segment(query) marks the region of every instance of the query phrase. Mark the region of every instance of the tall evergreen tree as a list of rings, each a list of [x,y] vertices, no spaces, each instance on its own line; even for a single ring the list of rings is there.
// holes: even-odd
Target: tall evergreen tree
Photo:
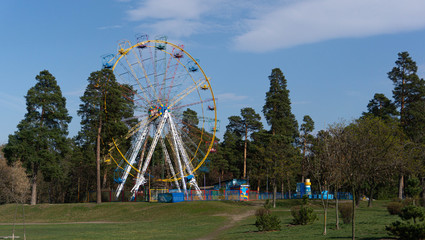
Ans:
[[[223,141],[222,154],[224,158],[228,161],[229,170],[235,178],[239,178],[241,175],[241,161],[240,161],[242,154],[243,148],[242,143],[243,145],[242,138],[242,131],[240,123],[242,119],[238,116],[232,116],[228,118],[230,123],[226,126],[226,130],[223,137]]]
[[[127,133],[128,129],[120,119],[132,117],[134,110],[134,105],[132,101],[133,97],[132,91],[130,86],[122,85],[117,82],[113,73],[110,69],[102,69],[102,70],[91,73],[88,79],[88,84],[84,94],[81,98],[82,103],[78,111],[78,115],[82,117],[81,124],[82,128],[77,137],[80,145],[88,152],[89,156],[95,157],[96,165],[96,169],[97,203],[101,203],[101,161],[107,154],[113,139],[117,139]],[[104,178],[104,184],[106,180],[106,168]]]
[[[403,128],[409,124],[406,120],[406,108],[408,108],[410,104],[416,100],[417,90],[418,85],[420,80],[417,74],[417,66],[415,61],[413,61],[408,52],[402,52],[398,54],[398,58],[395,63],[396,65],[388,74],[389,79],[393,81],[394,85],[393,96],[395,100],[396,105],[400,108],[400,121]]]
[[[282,72],[279,68],[275,68],[269,77],[270,85],[269,91],[266,94],[265,104],[263,107],[263,113],[265,117],[267,122],[270,126],[272,135],[276,135],[277,134],[288,139],[289,142],[293,141],[298,134],[298,124],[294,116],[291,111],[291,104],[289,96],[289,91],[287,88],[287,82]]]
[[[396,107],[394,103],[383,94],[381,93],[376,93],[367,106],[368,112],[364,112],[362,116],[373,116],[378,117],[384,120],[395,118],[398,115]]]
[[[394,85],[393,95],[397,106],[400,107],[400,122],[401,126],[405,132],[411,139],[418,138],[418,129],[425,129],[423,121],[425,120],[425,116],[422,112],[425,106],[423,102],[425,98],[424,80],[420,79],[417,74],[417,66],[415,61],[413,61],[408,52],[398,53],[398,58],[395,63],[396,65],[388,74],[389,79],[393,81]],[[404,186],[404,172],[403,168],[400,173],[399,186],[399,198],[402,199]],[[415,126],[418,122],[419,126]]]
[[[314,137],[310,134],[314,129],[314,122],[310,116],[306,114],[303,118],[303,122],[301,125],[300,132],[301,130],[300,140],[301,140],[303,156],[301,164],[301,170],[302,178],[301,182],[304,182],[305,175],[306,171],[305,164],[307,163],[308,153],[310,147]]]
[[[269,91],[266,94],[265,104],[263,107],[263,113],[267,122],[270,126],[270,131],[271,145],[269,146],[268,153],[271,157],[271,168],[269,172],[272,176],[274,196],[276,196],[277,187],[276,182],[279,178],[283,178],[282,174],[286,174],[289,186],[289,174],[293,168],[293,164],[295,163],[295,159],[299,157],[299,154],[295,147],[295,140],[298,135],[298,124],[294,116],[291,111],[291,104],[287,87],[287,82],[282,72],[279,68],[275,68],[269,77],[270,85]]]
[[[242,122],[244,133],[243,132],[244,138],[244,162],[243,177],[245,180],[247,169],[246,171],[247,165],[247,153],[248,137],[250,136],[252,132],[261,130],[262,129],[261,116],[255,112],[255,110],[251,108],[248,107],[246,108],[241,109]]]
[[[24,165],[31,176],[31,186],[32,190],[31,197],[31,205],[37,204],[37,178],[41,171],[44,180],[48,182],[62,178],[61,162],[64,158],[69,148],[67,141],[68,129],[68,125],[71,119],[66,108],[66,100],[63,96],[60,88],[54,76],[46,70],[42,70],[36,77],[37,82],[34,87],[30,88],[26,96],[27,113],[24,118],[17,126],[18,130],[13,135],[9,135],[9,140],[4,150],[6,158],[11,162],[20,160]]]
[[[253,108],[248,107],[241,109],[241,117],[237,116],[230,116],[229,121],[228,129],[230,129],[238,136],[244,137],[243,165],[243,173],[242,177],[245,179],[246,178],[247,158],[247,153],[248,139],[252,132],[262,130],[261,116],[255,112]]]

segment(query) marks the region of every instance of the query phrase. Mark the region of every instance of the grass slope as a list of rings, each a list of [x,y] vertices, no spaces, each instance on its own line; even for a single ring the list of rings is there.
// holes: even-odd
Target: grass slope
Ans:
[[[278,206],[272,213],[278,215],[282,222],[282,230],[278,232],[269,232],[265,233],[257,232],[255,225],[255,217],[252,213],[258,208],[260,203],[253,202],[245,203],[224,201],[196,202],[187,202],[172,204],[150,203],[104,203],[100,205],[92,204],[44,204],[33,206],[24,205],[25,213],[25,226],[27,239],[234,239],[280,239],[284,238],[295,239],[351,239],[351,225],[341,224],[341,230],[335,230],[335,208],[330,208],[328,212],[328,234],[323,237],[323,217],[319,202],[312,203],[320,220],[313,224],[305,226],[294,226],[290,225],[292,218],[289,210],[291,206],[299,204],[297,200],[278,201]],[[398,217],[388,215],[385,207],[387,202],[376,201],[373,208],[367,208],[364,203],[357,210],[356,235],[358,239],[388,239],[389,237],[383,228]],[[8,236],[12,234],[16,205],[1,205],[0,210],[0,236]],[[23,226],[15,226],[15,235],[23,237]],[[22,206],[18,206],[17,222],[22,223]],[[242,219],[237,216],[248,216]]]

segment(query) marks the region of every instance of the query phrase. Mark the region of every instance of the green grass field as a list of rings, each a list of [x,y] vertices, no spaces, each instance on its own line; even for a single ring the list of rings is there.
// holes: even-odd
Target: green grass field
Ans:
[[[262,202],[250,202],[246,203],[225,201],[211,201],[187,202],[171,204],[159,203],[105,203],[98,205],[93,203],[81,204],[42,204],[35,206],[24,205],[25,215],[25,229],[27,239],[234,239],[345,239],[351,239],[351,225],[341,224],[341,230],[335,230],[335,209],[331,206],[328,212],[328,234],[323,237],[323,212],[320,206],[320,202],[314,202],[313,205],[320,219],[311,225],[301,226],[294,226],[290,224],[292,219],[289,208],[298,204],[298,200],[285,200],[278,202],[277,208],[273,209],[273,214],[278,215],[282,222],[282,231],[259,233],[255,226],[255,210],[261,206]],[[364,202],[357,210],[356,233],[357,239],[389,239],[384,227],[397,219],[397,216],[391,216],[386,212],[386,201],[376,201],[373,208],[367,208]],[[15,211],[18,210],[16,222],[22,225],[15,225],[15,234],[23,239],[22,212],[22,205],[0,205],[0,236],[11,236],[14,227]]]

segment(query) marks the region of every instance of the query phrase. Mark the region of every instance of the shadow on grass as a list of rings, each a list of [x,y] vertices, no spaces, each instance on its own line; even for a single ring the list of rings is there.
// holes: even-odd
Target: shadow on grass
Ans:
[[[366,240],[387,240],[398,239],[398,238],[386,236],[382,237],[377,237],[361,238],[357,238],[355,239]],[[348,239],[352,237],[344,237],[340,236],[338,237],[330,237],[327,239]]]

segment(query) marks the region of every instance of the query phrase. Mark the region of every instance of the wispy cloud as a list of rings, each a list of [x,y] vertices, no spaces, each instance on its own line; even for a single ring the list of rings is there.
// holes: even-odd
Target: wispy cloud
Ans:
[[[13,95],[8,94],[3,92],[0,92],[0,104],[13,112],[22,113],[26,111],[26,102],[24,97],[17,97]]]
[[[239,101],[244,100],[248,98],[248,96],[243,96],[237,95],[234,93],[222,93],[215,96],[218,100],[218,101],[222,102],[229,101]]]
[[[251,19],[243,21],[248,31],[235,37],[234,41],[236,46],[241,50],[261,52],[304,44],[318,42],[331,39],[350,37],[362,37],[383,34],[396,33],[406,31],[421,29],[425,27],[425,14],[422,13],[425,8],[425,1],[421,0],[406,0],[402,1],[398,0],[300,0],[298,1],[284,2],[276,6],[274,10],[269,12],[257,12],[257,16]]]
[[[104,26],[98,27],[98,30],[102,30],[117,29],[122,28],[122,26],[120,25],[112,25],[110,26]]]
[[[203,2],[196,0],[182,0],[178,1],[172,0],[148,0],[140,3],[138,7],[132,10],[128,11],[129,16],[131,20],[156,19],[199,19],[201,14],[205,13],[208,9],[208,4],[203,4]]]
[[[310,101],[297,101],[293,102],[293,105],[307,105],[313,103]]]
[[[281,0],[211,0],[207,1],[197,0],[140,0],[135,2],[135,7],[127,12],[127,16],[130,21],[140,22],[139,27],[153,34],[166,34],[170,37],[178,38],[219,32],[229,34],[232,44],[242,51],[263,52],[305,44],[340,38],[362,37],[416,30],[425,28],[425,15],[423,11],[425,7],[425,1],[421,0]]]
[[[84,93],[85,89],[78,89],[80,90],[68,91],[63,93],[64,96],[82,96]]]
[[[144,1],[139,1],[135,7],[127,12],[128,19],[132,21],[141,22],[139,27],[155,34],[166,34],[171,37],[188,37],[197,34],[207,34],[219,32],[228,32],[235,33],[235,30],[240,28],[240,19],[255,9],[263,8],[265,0],[235,0],[231,1],[221,0],[211,0],[207,1],[199,0],[146,0]]]

